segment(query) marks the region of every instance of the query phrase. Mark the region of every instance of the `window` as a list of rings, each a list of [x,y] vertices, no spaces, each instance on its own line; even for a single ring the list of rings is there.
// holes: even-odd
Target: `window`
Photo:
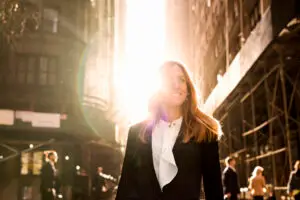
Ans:
[[[237,0],[235,0],[234,3],[234,18],[237,18],[239,15],[239,5]]]
[[[28,84],[34,84],[35,80],[33,79],[35,78],[34,75],[36,62],[36,58],[34,57],[30,57],[28,61],[27,72],[26,77],[27,75],[26,79]]]
[[[24,59],[20,59],[18,64],[17,71],[17,82],[20,84],[24,84],[26,81],[26,77],[25,77],[27,68],[26,63],[25,64]]]
[[[251,13],[250,14],[250,22],[251,30],[253,30],[258,22],[259,22],[261,18],[260,9],[260,1],[257,1],[253,8]]]
[[[46,85],[55,85],[57,80],[57,60],[56,58],[46,57],[40,57],[39,74],[39,80],[38,84],[43,86]]]
[[[21,172],[20,170],[21,175],[40,175],[40,171],[42,167],[43,162],[43,158],[44,152],[40,151],[36,151],[38,152],[26,152],[21,153]]]
[[[51,8],[44,8],[43,11],[43,24],[42,22],[43,31],[49,32],[52,33],[57,33],[58,31],[58,17],[59,15],[58,10]]]
[[[48,82],[51,86],[52,85],[56,84],[57,74],[57,63],[56,59],[51,59],[49,62],[48,80]]]
[[[21,55],[23,56],[19,56],[17,60],[16,71],[16,81],[14,81],[18,84],[34,84],[35,80],[34,79],[34,74],[36,62],[36,58],[33,56],[25,56]]]
[[[7,84],[11,84],[14,83],[15,75],[15,70],[16,72],[15,67],[15,65],[9,65],[8,76],[7,75],[6,80]]]
[[[13,69],[15,68],[11,68],[7,78],[9,84],[10,83],[14,83],[24,85],[34,85],[34,84],[42,86],[53,85],[55,85],[57,81],[57,71],[58,73],[57,67],[58,63],[56,57],[46,56],[24,55],[19,55],[17,59],[16,68],[16,70]]]
[[[47,64],[48,60],[44,57],[42,57],[40,58],[39,73],[39,85],[46,85],[47,83]]]

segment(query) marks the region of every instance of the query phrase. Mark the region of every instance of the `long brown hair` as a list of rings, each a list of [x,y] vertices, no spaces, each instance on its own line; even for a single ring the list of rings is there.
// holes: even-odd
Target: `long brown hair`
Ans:
[[[162,72],[166,67],[176,66],[180,67],[185,77],[188,91],[188,95],[186,101],[182,104],[183,124],[183,142],[188,142],[192,139],[197,142],[217,140],[222,134],[222,131],[219,123],[216,119],[211,116],[207,115],[200,110],[198,106],[198,100],[196,91],[195,87],[187,70],[181,63],[174,61],[166,61],[162,66],[160,72]],[[151,124],[155,124],[161,119],[162,115],[160,103],[157,99],[155,94],[151,100],[150,98],[149,106],[149,110],[152,116],[150,120]],[[147,141],[146,128],[140,132],[140,139],[145,142]]]

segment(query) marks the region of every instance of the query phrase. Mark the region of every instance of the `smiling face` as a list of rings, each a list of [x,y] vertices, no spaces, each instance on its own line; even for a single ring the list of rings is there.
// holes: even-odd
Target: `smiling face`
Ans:
[[[178,65],[174,64],[172,65],[166,66],[166,67],[162,69],[162,79],[160,93],[162,102],[165,106],[172,107],[181,107],[184,102],[187,98],[188,92],[187,82],[186,77],[182,69]]]

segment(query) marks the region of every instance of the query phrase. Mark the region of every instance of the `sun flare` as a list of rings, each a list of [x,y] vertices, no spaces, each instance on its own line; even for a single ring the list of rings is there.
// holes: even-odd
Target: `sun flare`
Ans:
[[[149,98],[157,88],[158,84],[157,76],[157,72],[164,59],[165,31],[165,0],[126,0],[126,20],[125,43],[125,59],[120,71],[115,79],[117,80],[118,103],[121,107],[122,111],[131,123],[134,123],[146,117],[148,113],[147,107]]]

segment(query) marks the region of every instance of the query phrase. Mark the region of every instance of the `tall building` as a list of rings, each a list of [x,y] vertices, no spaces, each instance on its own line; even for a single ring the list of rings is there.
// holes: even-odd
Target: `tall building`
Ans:
[[[27,12],[32,8],[37,11],[39,24],[36,28],[29,20],[22,35],[7,49],[0,48],[0,53],[5,60],[0,62],[0,172],[1,176],[0,185],[0,199],[39,199],[39,178],[40,168],[44,158],[43,151],[52,150],[57,151],[59,156],[58,167],[65,186],[71,186],[73,182],[73,176],[76,171],[75,166],[79,165],[78,169],[87,171],[88,175],[94,174],[97,166],[103,166],[107,173],[118,175],[120,166],[119,153],[110,147],[115,143],[114,130],[114,124],[106,119],[105,115],[111,103],[112,95],[110,79],[112,74],[114,42],[114,0],[81,0],[67,1],[28,0],[17,2],[14,6],[15,11]],[[20,20],[20,24],[14,23],[21,26],[25,25]],[[67,193],[64,199],[70,199]]]
[[[189,27],[190,27],[189,20],[189,1],[171,0],[167,0],[165,4],[165,10],[166,14],[165,15],[166,19],[165,34],[165,43],[166,59],[177,60],[181,62],[187,66],[191,71],[190,59],[191,47],[190,49],[191,44],[190,35],[189,37],[190,32]]]
[[[220,156],[222,160],[229,155],[237,156],[241,187],[247,187],[247,181],[254,167],[260,165],[265,168],[264,172],[268,184],[272,185],[277,195],[285,195],[288,176],[295,160],[299,159],[300,154],[299,117],[299,91],[298,87],[299,63],[299,13],[299,2],[294,0],[285,1],[273,0],[225,0],[221,1],[211,0],[191,0],[189,7],[192,56],[190,57],[195,78],[198,88],[201,92],[203,108],[206,112],[213,115],[219,119],[223,127],[224,135],[220,143]]]

